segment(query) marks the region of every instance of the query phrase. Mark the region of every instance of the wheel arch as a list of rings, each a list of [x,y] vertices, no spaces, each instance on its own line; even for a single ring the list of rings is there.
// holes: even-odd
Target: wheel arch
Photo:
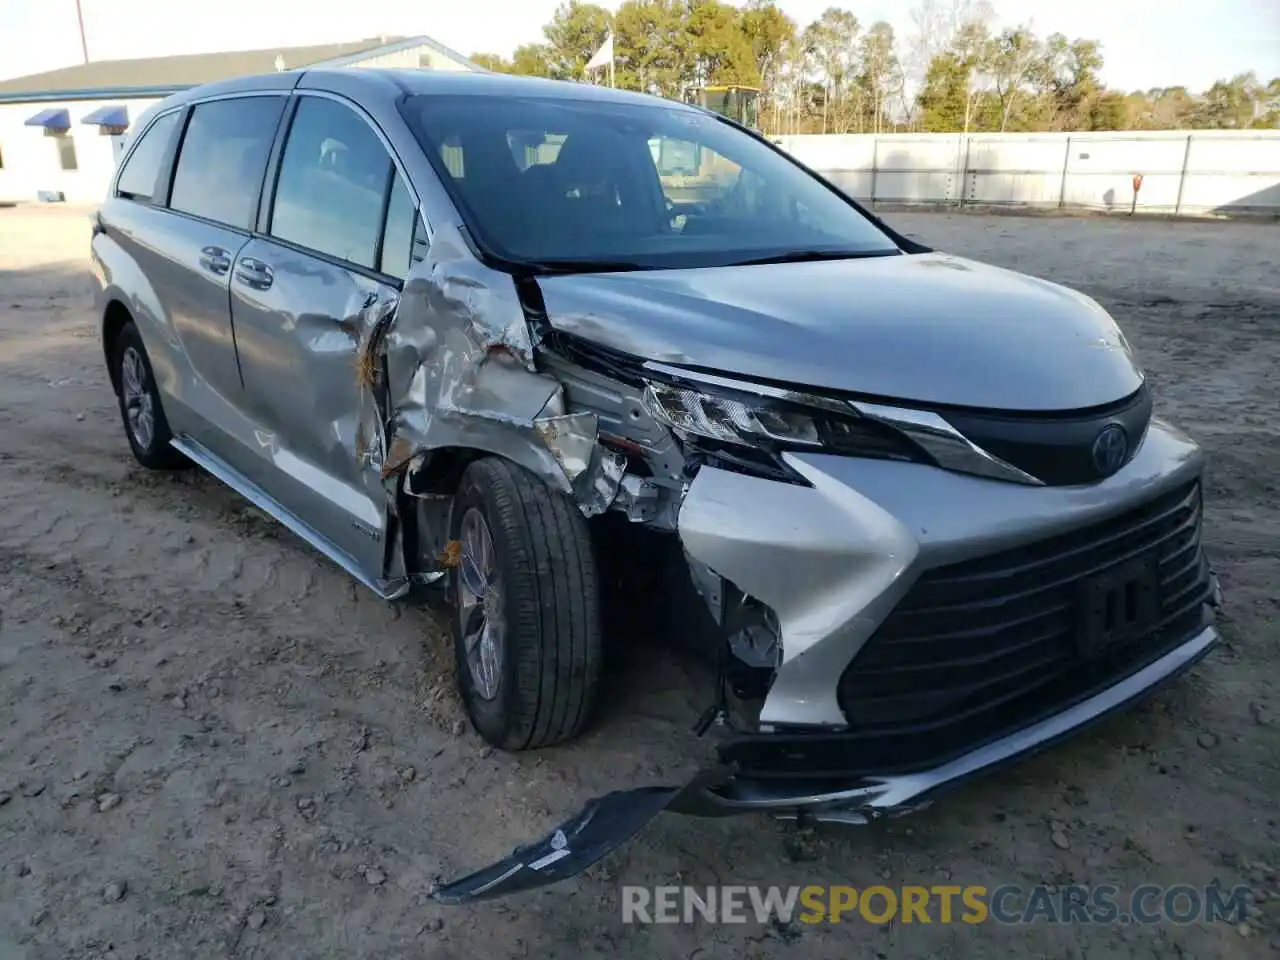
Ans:
[[[449,496],[454,493],[467,467],[476,460],[486,456],[500,455],[489,450],[466,446],[445,446],[428,451],[420,466],[409,471],[409,488],[412,493],[442,496]]]
[[[118,396],[120,387],[112,359],[119,336],[124,327],[133,321],[133,316],[129,309],[120,299],[112,298],[107,303],[103,311],[101,327],[101,336],[104,358],[113,390]]]
[[[497,438],[492,443],[476,436],[469,445],[447,445],[426,450],[420,463],[410,465],[405,475],[403,490],[415,507],[414,521],[407,529],[408,537],[404,545],[405,560],[410,566],[428,564],[447,548],[453,497],[464,474],[471,464],[484,458],[495,458],[524,469],[543,480],[549,489],[560,495],[572,496],[572,487],[561,472],[548,470],[550,452],[533,444],[515,443]]]

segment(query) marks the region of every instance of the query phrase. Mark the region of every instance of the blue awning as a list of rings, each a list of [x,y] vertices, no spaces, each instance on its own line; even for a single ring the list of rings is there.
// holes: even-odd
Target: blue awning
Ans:
[[[106,106],[96,109],[81,119],[82,124],[112,127],[126,127],[130,124],[127,106]]]
[[[70,128],[69,112],[65,109],[51,108],[39,112],[25,121],[25,125],[57,130],[66,130]]]

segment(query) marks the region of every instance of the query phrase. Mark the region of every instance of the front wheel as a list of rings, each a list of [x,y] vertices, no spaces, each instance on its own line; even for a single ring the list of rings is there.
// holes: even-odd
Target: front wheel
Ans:
[[[467,714],[481,736],[496,747],[515,751],[540,747],[570,739],[584,729],[594,704],[600,675],[601,641],[596,563],[585,519],[571,502],[528,471],[499,458],[485,458],[472,463],[464,473],[454,498],[450,538],[461,543],[460,562],[452,571],[453,629],[458,684]]]

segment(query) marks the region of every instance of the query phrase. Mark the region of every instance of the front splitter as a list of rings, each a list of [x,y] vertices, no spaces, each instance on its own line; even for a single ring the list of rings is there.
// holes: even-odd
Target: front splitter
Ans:
[[[578,874],[633,838],[663,811],[711,818],[763,811],[784,818],[804,817],[823,822],[858,823],[900,815],[927,805],[937,793],[1011,761],[1046,748],[1128,704],[1194,665],[1220,641],[1217,629],[1209,625],[1176,648],[1108,688],[1053,715],[936,767],[908,774],[863,778],[855,783],[821,784],[791,780],[772,781],[748,780],[723,767],[705,770],[681,787],[648,787],[616,792],[594,800],[542,840],[516,849],[507,859],[435,890],[431,896],[441,903],[455,904],[495,898],[555,883]]]

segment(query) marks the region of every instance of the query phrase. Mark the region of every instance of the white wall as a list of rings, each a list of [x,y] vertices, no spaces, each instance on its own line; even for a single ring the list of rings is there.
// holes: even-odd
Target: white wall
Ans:
[[[103,106],[124,105],[128,107],[130,120],[134,121],[159,98],[144,100],[106,100],[0,104],[0,201],[36,201],[39,191],[61,191],[68,203],[98,203],[104,198],[115,166],[117,150],[113,150],[112,137],[99,134],[99,128],[81,124],[83,116]],[[60,169],[57,143],[40,128],[24,126],[26,120],[43,109],[68,109],[72,126],[66,135],[74,140],[79,169],[73,172]],[[394,67],[417,68],[424,64],[433,69],[463,70],[467,67],[427,46],[420,46],[349,64],[353,67]]]
[[[893,203],[955,204],[1001,204],[1128,211],[1134,200],[1133,175],[1144,175],[1135,208],[1141,212],[1195,215],[1208,213],[1280,215],[1280,131],[1175,131],[1057,134],[798,135],[774,138],[783,148],[860,200]]]
[[[142,100],[103,100],[0,104],[0,159],[4,163],[0,173],[0,201],[35,201],[39,191],[62,191],[68,203],[98,203],[104,198],[116,161],[113,137],[99,133],[101,128],[82,124],[83,117],[102,107],[122,105],[128,108],[130,120],[135,121],[156,99]],[[68,110],[70,123],[66,136],[74,142],[78,167],[74,172],[60,169],[58,147],[55,138],[46,135],[43,128],[25,126],[25,121],[42,110],[55,108]]]

